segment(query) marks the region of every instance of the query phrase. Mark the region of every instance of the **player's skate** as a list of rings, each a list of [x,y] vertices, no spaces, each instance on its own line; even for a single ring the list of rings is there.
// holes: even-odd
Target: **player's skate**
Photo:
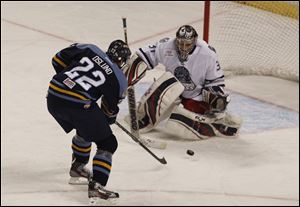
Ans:
[[[69,184],[80,185],[86,185],[88,184],[90,179],[91,179],[92,175],[91,171],[85,167],[85,164],[77,162],[73,162],[69,173],[71,177],[69,180]]]
[[[99,183],[95,181],[91,181],[89,182],[88,191],[88,196],[90,200],[90,204],[92,205],[101,204],[115,204],[114,202],[116,198],[119,198],[119,194],[115,192],[107,190]]]

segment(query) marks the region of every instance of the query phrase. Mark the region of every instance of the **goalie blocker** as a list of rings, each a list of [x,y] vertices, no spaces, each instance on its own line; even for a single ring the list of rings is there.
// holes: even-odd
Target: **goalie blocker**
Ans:
[[[180,96],[184,90],[184,86],[174,77],[172,73],[166,71],[158,80],[154,82],[142,97],[137,109],[137,116],[139,124],[140,133],[148,132],[158,125],[160,122],[169,117],[166,127],[167,127],[167,131],[183,138],[188,138],[203,139],[215,136],[232,137],[237,135],[241,124],[242,120],[226,112],[224,113],[227,103],[223,104],[219,111],[210,110],[210,112],[220,112],[218,113],[211,113],[208,115],[202,115],[198,113],[195,113],[182,107]],[[211,109],[215,109],[217,108],[214,101],[208,101],[208,104],[212,104]],[[228,95],[225,95],[224,100],[229,99]],[[207,93],[206,96],[210,96]]]

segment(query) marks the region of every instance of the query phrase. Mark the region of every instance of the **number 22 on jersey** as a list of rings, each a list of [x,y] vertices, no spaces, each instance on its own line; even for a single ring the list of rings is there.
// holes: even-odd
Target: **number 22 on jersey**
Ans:
[[[65,73],[69,78],[73,80],[77,83],[84,89],[87,91],[92,87],[92,86],[97,87],[101,85],[106,81],[105,77],[101,71],[97,70],[96,70],[91,73],[96,80],[89,77],[85,75],[81,75],[77,72],[80,71],[87,72],[94,68],[94,63],[87,57],[83,57],[80,61],[81,64],[87,64],[84,66],[77,66],[72,69],[72,70],[65,72]]]

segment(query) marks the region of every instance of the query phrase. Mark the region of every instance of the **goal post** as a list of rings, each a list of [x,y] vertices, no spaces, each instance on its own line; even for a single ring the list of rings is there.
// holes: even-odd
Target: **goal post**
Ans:
[[[205,1],[204,6],[204,14],[203,39],[213,46],[216,50],[219,57],[220,63],[223,68],[226,75],[268,75],[299,82],[299,1]]]
[[[203,40],[205,40],[208,44],[209,38],[209,27],[210,11],[210,1],[205,1],[204,4],[204,17],[203,36]]]

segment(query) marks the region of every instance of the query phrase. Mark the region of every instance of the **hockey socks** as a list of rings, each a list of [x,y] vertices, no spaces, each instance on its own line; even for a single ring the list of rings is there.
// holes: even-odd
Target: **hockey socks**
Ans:
[[[72,152],[73,150],[72,159],[72,163],[71,168],[69,173],[71,178],[69,180],[69,184],[73,184],[78,185],[87,184],[91,177],[92,176],[90,170],[89,170],[84,166],[88,163],[91,149],[91,144],[90,142],[86,142],[83,138],[77,135],[75,135],[72,140]]]
[[[98,149],[93,159],[93,180],[94,180],[99,183],[103,186],[106,186],[107,181],[111,170],[112,164],[112,155],[110,152],[101,150]]]
[[[72,140],[73,159],[74,162],[74,157],[76,162],[84,163],[84,164],[88,163],[91,150],[91,142],[88,142],[86,141],[81,137],[77,135],[75,135]]]

